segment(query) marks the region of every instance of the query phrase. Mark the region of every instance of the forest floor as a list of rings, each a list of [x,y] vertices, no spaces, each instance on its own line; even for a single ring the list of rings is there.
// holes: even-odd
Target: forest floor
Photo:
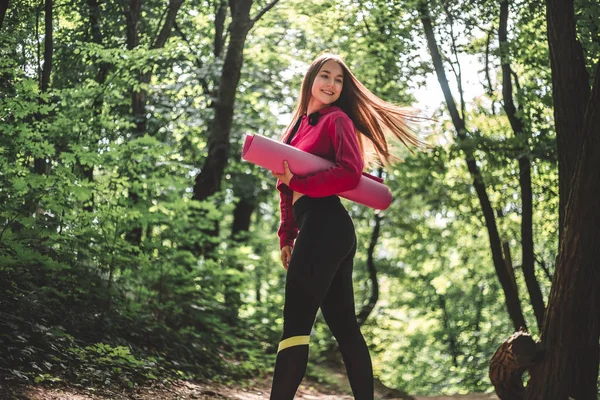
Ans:
[[[167,386],[160,384],[138,388],[128,391],[121,391],[82,389],[71,387],[51,387],[36,385],[7,386],[0,384],[0,400],[131,400],[268,400],[269,388],[268,380],[260,382],[253,382],[251,387],[210,383],[195,383],[184,381],[177,381]],[[297,393],[296,400],[353,400],[352,396],[342,393],[348,393],[346,388],[333,388],[329,386],[304,381]],[[413,400],[498,400],[496,396],[488,394],[472,394],[470,395],[440,396],[416,396]],[[376,398],[381,399],[405,399],[405,397],[389,397],[390,394],[378,391]]]

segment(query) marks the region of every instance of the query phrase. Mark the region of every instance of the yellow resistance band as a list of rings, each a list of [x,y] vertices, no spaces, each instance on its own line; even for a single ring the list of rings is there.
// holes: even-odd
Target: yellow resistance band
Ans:
[[[290,347],[302,345],[308,345],[310,336],[295,336],[286,339],[280,342],[278,349],[278,353],[283,350]]]

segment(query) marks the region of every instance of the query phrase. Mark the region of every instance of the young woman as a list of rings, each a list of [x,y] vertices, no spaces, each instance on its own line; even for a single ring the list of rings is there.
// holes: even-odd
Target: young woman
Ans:
[[[411,113],[406,109],[384,102],[369,91],[356,79],[340,57],[332,54],[323,54],[313,61],[303,80],[299,102],[291,123],[283,137],[287,144],[335,162],[331,168],[304,176],[294,175],[285,161],[283,174],[272,173],[278,178],[277,187],[280,193],[281,224],[278,231],[283,266],[287,269],[283,332],[277,355],[271,394],[271,400],[292,400],[302,380],[307,366],[309,337],[319,307],[339,345],[355,400],[370,400],[374,397],[372,365],[369,352],[356,320],[352,280],[353,260],[357,246],[354,226],[351,218],[336,194],[355,188],[359,183],[365,163],[366,147],[372,148],[378,160],[383,166],[395,158],[390,153],[386,136],[392,134],[404,144],[417,146],[423,143],[411,133],[406,122]]]

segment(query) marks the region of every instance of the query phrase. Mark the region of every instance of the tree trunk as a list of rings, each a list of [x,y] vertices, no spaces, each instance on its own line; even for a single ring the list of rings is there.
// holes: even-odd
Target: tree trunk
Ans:
[[[458,346],[456,334],[453,331],[450,325],[450,316],[446,306],[446,299],[444,295],[437,295],[438,304],[442,312],[442,324],[446,338],[445,341],[448,346],[448,350],[452,359],[452,363],[455,368],[458,368],[458,358],[460,354],[459,346]]]
[[[215,114],[208,142],[208,154],[200,173],[195,177],[194,193],[193,198],[200,201],[204,200],[220,190],[223,173],[227,165],[230,151],[229,139],[232,121],[236,90],[240,79],[243,60],[243,51],[247,35],[251,27],[251,21],[249,17],[250,8],[252,1],[240,1],[236,9],[236,13],[232,15],[230,39],[221,73],[217,98],[214,104]]]
[[[168,6],[167,15],[159,33],[153,44],[150,48],[156,49],[164,47],[173,30],[178,12],[183,3],[184,0],[170,0]]]
[[[592,90],[590,88],[581,47],[576,38],[573,0],[547,0],[548,39],[550,50],[555,121],[558,142],[560,179],[569,179],[568,183],[561,182],[561,202],[564,206],[564,217],[558,258],[547,310],[546,319],[541,338],[545,351],[545,356],[541,363],[533,367],[527,390],[528,399],[561,400],[571,397],[578,399],[596,399],[600,345],[600,268],[599,264],[600,257],[600,153],[600,63],[597,67]],[[571,176],[565,172],[571,170],[575,173]],[[562,188],[570,188],[566,193]],[[582,98],[587,92],[588,98]]]
[[[97,44],[102,45],[103,39],[100,23],[100,9],[98,0],[88,0],[87,3],[88,8],[90,29],[92,42]],[[102,112],[103,102],[103,95],[98,95],[94,100],[92,107],[94,119],[91,124],[94,131],[98,133],[100,128],[97,125]],[[106,63],[101,61],[98,67],[95,79],[99,85],[103,85],[107,77],[110,66]],[[77,169],[81,171],[81,175],[89,182],[93,182],[93,166],[81,164],[79,158],[77,161]],[[90,199],[90,203],[84,206],[85,210],[89,212],[93,211],[94,198],[92,193],[92,198]]]
[[[9,6],[9,0],[0,0],[0,30],[2,29],[3,23],[7,10]]]
[[[254,0],[231,0],[229,3],[232,19],[229,30],[230,37],[226,52],[219,82],[217,95],[213,105],[215,112],[208,139],[208,153],[200,172],[195,178],[193,193],[193,199],[203,201],[220,190],[223,173],[227,165],[230,153],[230,146],[229,142],[236,92],[240,77],[243,64],[243,51],[248,32],[261,17],[279,1],[274,0],[263,8],[254,19],[250,19],[250,10]],[[224,20],[223,5],[221,2],[216,11],[216,35],[214,43],[215,56],[219,55],[222,50],[224,40],[222,27]],[[210,236],[216,236],[219,230],[218,221],[215,221],[215,228],[205,233]],[[211,247],[203,248],[197,244],[196,248],[201,248],[202,254],[209,254],[213,251]]]
[[[44,61],[41,78],[40,89],[43,93],[47,92],[50,84],[50,80],[53,61],[53,0],[45,0],[44,12],[45,14],[45,26],[44,49]]]
[[[449,112],[458,136],[459,143],[466,156],[466,161],[469,172],[473,180],[473,185],[477,193],[485,220],[492,253],[492,258],[496,273],[504,292],[507,309],[515,330],[526,326],[517,290],[512,284],[502,256],[502,247],[493,209],[486,191],[486,187],[470,147],[465,145],[467,131],[465,122],[460,116],[451,92],[445,72],[441,55],[438,48],[427,3],[425,0],[420,0],[419,5],[420,17],[424,30],[438,80],[442,89]]]
[[[215,5],[216,8],[215,13],[215,35],[213,45],[213,51],[215,58],[219,58],[221,55],[225,40],[224,31],[224,25],[227,13],[227,2],[224,0],[218,0]]]
[[[139,30],[142,2],[144,0],[130,0],[130,6],[126,13],[127,39],[127,46],[128,50],[133,50],[139,46]],[[146,92],[143,90],[132,90],[131,94],[132,116],[135,126],[133,134],[136,137],[142,136],[146,131]],[[149,74],[140,74],[140,84],[145,86],[149,81]]]
[[[142,88],[132,92],[132,112],[135,124],[134,134],[136,137],[143,136],[147,131],[147,91],[143,88],[150,83],[152,76],[152,72],[147,72],[139,74],[139,80]],[[150,47],[152,49],[162,48],[170,36],[174,25],[177,14],[184,0],[170,0],[168,6],[167,15],[158,35]],[[131,19],[131,27],[137,30],[131,33],[131,43],[128,42],[128,48],[133,49],[139,45],[139,40],[137,31],[141,9],[141,0],[137,1],[132,1]],[[134,5],[137,8],[133,9]]]
[[[255,208],[255,199],[241,198],[236,205],[233,214],[234,219],[232,226],[232,239],[243,242],[245,238],[239,236],[248,234],[250,227],[251,220],[253,212]]]
[[[480,343],[482,335],[481,334],[481,327],[485,298],[484,292],[482,284],[478,284],[479,290],[475,302],[475,316],[472,330],[473,342],[471,349],[472,354],[479,354],[482,352]],[[479,386],[481,382],[480,372],[470,367],[467,371],[467,378],[465,382],[473,387]]]
[[[573,0],[557,1],[547,0],[547,31],[552,74],[552,86],[554,106],[554,115],[557,138],[559,181],[559,242],[563,237],[563,233],[566,203],[571,190],[572,180],[576,166],[577,158],[582,140],[584,114],[586,105],[590,96],[589,76],[585,66],[585,57],[576,32]]]
[[[139,72],[140,89],[131,91],[132,116],[135,126],[133,133],[133,137],[142,137],[147,131],[147,92],[144,87],[148,85],[151,80],[152,72]],[[142,0],[131,0],[129,9],[126,14],[127,28],[127,48],[131,50],[135,49],[139,44],[139,27],[141,14]],[[163,47],[171,34],[177,14],[184,0],[170,0],[168,6],[167,15],[158,35],[150,47],[154,49]],[[142,227],[136,224],[127,234],[127,238],[131,243],[139,245],[141,242],[143,231]],[[140,194],[132,189],[129,194],[134,207],[140,203]]]
[[[53,59],[53,0],[45,0],[44,5],[44,18],[45,22],[44,35],[44,51],[43,55],[44,59],[40,77],[39,85],[41,93],[45,93],[49,90]],[[46,174],[48,166],[45,158],[36,158],[34,161],[34,171],[38,174]],[[37,119],[41,120],[42,116],[38,114]]]
[[[367,256],[367,264],[371,286],[371,293],[367,304],[362,307],[357,316],[358,325],[361,326],[365,323],[368,317],[374,308],[378,300],[379,294],[379,288],[377,276],[377,272],[373,256],[374,250],[379,238],[381,222],[382,218],[380,214],[376,212],[375,217],[375,225],[372,233]],[[381,176],[381,168],[380,170],[380,178]]]
[[[237,87],[241,74],[241,69],[243,65],[243,51],[248,32],[261,17],[279,1],[273,0],[260,11],[255,18],[250,19],[250,10],[254,0],[232,0],[229,2],[232,17],[232,21],[229,28],[230,36],[220,77],[217,98],[214,104],[215,114],[211,127],[208,143],[208,154],[200,173],[195,178],[193,199],[203,201],[220,190],[223,174],[228,162],[230,150],[229,140],[233,116],[233,112]],[[223,44],[218,44],[221,37],[216,37],[215,42],[215,53]],[[217,13],[217,23],[219,20],[219,9]]]
[[[138,28],[140,19],[141,9],[141,4],[142,0],[130,0],[128,9],[126,12],[126,19],[127,37],[126,41],[128,50],[132,50],[139,45],[139,39]]]
[[[519,180],[521,191],[522,209],[521,232],[522,268],[526,284],[534,311],[539,332],[542,329],[545,311],[545,307],[540,287],[535,274],[533,228],[533,209],[530,154],[529,149],[529,132],[525,132],[523,123],[517,114],[517,109],[514,104],[510,62],[507,34],[507,27],[509,8],[509,0],[503,0],[501,4],[499,30],[499,42],[502,72],[502,82],[503,106],[515,135],[522,139],[522,150],[518,159],[519,169]],[[521,107],[518,111],[523,111]]]
[[[126,42],[128,50],[134,50],[139,44],[139,28],[141,12],[142,0],[129,0],[129,7],[126,11],[126,25],[127,37]],[[132,117],[135,127],[133,130],[133,136],[136,137],[140,136],[146,131],[145,92],[142,96],[138,90],[131,90],[131,107]],[[143,228],[136,222],[126,234],[126,240],[136,246],[140,245],[142,238]],[[129,197],[132,203],[131,207],[136,207],[140,201],[140,194],[131,188],[129,193]],[[141,98],[143,95],[143,104]]]

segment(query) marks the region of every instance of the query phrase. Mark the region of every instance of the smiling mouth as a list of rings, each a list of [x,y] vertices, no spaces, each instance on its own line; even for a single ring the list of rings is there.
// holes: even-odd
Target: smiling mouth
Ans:
[[[331,95],[335,94],[333,92],[329,91],[324,91],[322,90],[323,93],[331,96]]]

